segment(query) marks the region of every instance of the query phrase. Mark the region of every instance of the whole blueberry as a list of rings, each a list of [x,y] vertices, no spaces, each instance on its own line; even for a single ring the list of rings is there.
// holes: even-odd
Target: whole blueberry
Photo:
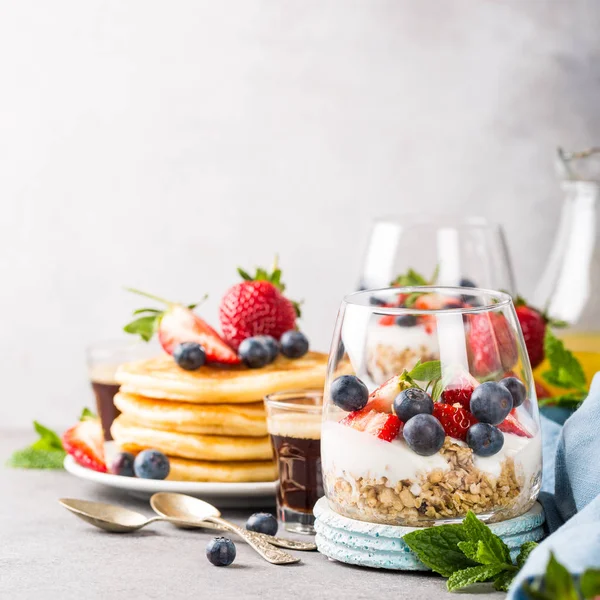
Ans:
[[[411,327],[416,326],[417,322],[417,316],[408,314],[406,315],[401,315],[396,317],[395,321],[396,325],[403,327]]]
[[[375,296],[370,296],[369,299],[369,303],[374,306],[384,306],[386,305],[386,301]]]
[[[350,412],[363,409],[367,403],[369,394],[368,389],[364,383],[357,377],[353,375],[342,375],[333,381],[330,388],[330,393],[332,401],[335,405],[344,410]]]
[[[110,466],[109,472],[118,475],[130,477],[134,477],[135,475],[133,466],[135,457],[134,455],[128,452],[119,452],[114,457]]]
[[[430,456],[436,453],[442,448],[445,438],[445,432],[440,422],[433,416],[429,414],[417,414],[405,423],[403,431],[404,438],[409,447],[416,453],[423,456]]]
[[[502,384],[495,382],[485,382],[474,389],[470,401],[470,410],[477,420],[483,423],[488,423],[492,425],[499,425],[508,415],[513,407],[513,398],[510,391]]]
[[[308,352],[309,346],[308,340],[304,334],[295,330],[291,330],[284,333],[280,338],[281,351],[286,357],[295,359],[303,356]]]
[[[189,371],[196,370],[205,364],[206,358],[205,351],[201,345],[195,342],[184,342],[179,344],[174,348],[173,357],[176,363],[182,368]]]
[[[423,390],[416,388],[409,388],[404,390],[397,395],[393,402],[394,411],[399,418],[405,423],[410,419],[419,414],[427,414],[431,415],[433,412],[434,404],[432,398]]]
[[[477,455],[483,457],[491,456],[500,451],[504,443],[504,434],[496,427],[487,423],[480,423],[472,424],[467,433],[466,440],[467,444],[473,451]]]
[[[459,286],[462,287],[469,287],[473,288],[477,287],[474,281],[468,278],[464,277],[460,279]]]
[[[278,520],[271,514],[262,512],[260,513],[256,513],[250,516],[246,523],[246,530],[252,531],[269,535],[276,535],[278,528]]]
[[[266,366],[270,361],[270,352],[266,344],[256,337],[250,337],[242,341],[238,349],[239,356],[246,366],[250,368],[260,368]]]
[[[206,547],[206,556],[211,563],[216,566],[228,566],[236,559],[236,548],[234,543],[229,538],[221,537],[215,537],[209,541]]]
[[[509,377],[502,379],[499,383],[508,389],[512,396],[513,400],[513,407],[521,406],[526,398],[527,391],[525,386],[518,378],[514,377]]]
[[[269,335],[261,335],[255,337],[267,348],[269,355],[269,363],[273,362],[278,355],[280,350],[279,344],[275,338]]]
[[[151,449],[140,452],[135,458],[133,467],[135,475],[140,478],[148,479],[163,480],[168,476],[170,470],[170,466],[168,457],[160,451]]]

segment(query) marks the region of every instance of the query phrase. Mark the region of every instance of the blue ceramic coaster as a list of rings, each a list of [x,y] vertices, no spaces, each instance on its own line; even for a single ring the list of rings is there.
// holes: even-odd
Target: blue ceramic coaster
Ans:
[[[417,528],[373,524],[352,519],[339,515],[330,508],[327,499],[323,496],[314,507],[316,536],[316,543],[320,552],[329,558],[350,564],[378,568],[398,570],[429,570],[412,552],[401,538]],[[521,545],[527,541],[538,541],[544,537],[543,524],[545,520],[543,510],[540,504],[536,503],[527,513],[509,520],[489,525],[493,532],[502,538],[511,550],[511,557],[515,559]]]

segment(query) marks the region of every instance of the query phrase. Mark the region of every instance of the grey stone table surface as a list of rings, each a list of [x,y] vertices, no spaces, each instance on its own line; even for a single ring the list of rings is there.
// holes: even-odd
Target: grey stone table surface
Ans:
[[[151,515],[148,503],[110,489],[82,481],[63,471],[8,470],[4,465],[12,450],[28,445],[34,436],[29,432],[0,430],[0,596],[2,600],[60,600],[214,598],[219,600],[263,598],[357,598],[402,598],[418,600],[437,598],[502,598],[504,594],[494,592],[487,584],[475,587],[467,593],[447,593],[443,579],[433,574],[388,572],[350,566],[330,561],[318,553],[301,553],[302,563],[286,567],[269,565],[242,542],[236,542],[238,554],[235,562],[229,568],[217,568],[208,563],[204,553],[205,546],[212,534],[196,530],[179,530],[165,523],[157,523],[135,534],[111,534],[95,529],[71,515],[57,503],[58,497],[74,497],[121,504]],[[243,511],[225,510],[224,516],[240,523],[255,509]]]

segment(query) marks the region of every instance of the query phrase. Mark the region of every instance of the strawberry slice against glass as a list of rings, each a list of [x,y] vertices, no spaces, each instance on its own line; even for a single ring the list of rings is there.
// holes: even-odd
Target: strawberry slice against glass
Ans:
[[[350,413],[340,421],[340,424],[348,426],[359,431],[368,433],[384,441],[391,442],[397,437],[403,427],[403,423],[396,415],[383,413],[369,409],[368,405],[364,409]]]
[[[395,375],[382,384],[370,394],[367,404],[363,410],[373,410],[385,413],[393,413],[393,401],[399,393],[411,385],[403,379],[401,375]]]
[[[104,438],[101,425],[99,419],[87,419],[79,422],[64,433],[62,437],[62,443],[66,452],[74,458],[77,463],[87,468],[100,472],[107,472],[104,454]]]
[[[519,422],[517,415],[517,409],[512,409],[511,411],[504,421],[498,425],[498,429],[505,433],[509,433],[517,435],[523,437],[531,438],[534,436]]]
[[[228,364],[239,364],[240,360],[236,353],[218,333],[192,310],[196,305],[186,306],[168,301],[161,298],[132,288],[127,290],[167,305],[167,309],[163,311],[155,309],[141,309],[133,314],[145,314],[125,326],[124,330],[128,333],[138,334],[147,342],[156,331],[159,341],[165,352],[172,355],[176,345],[186,342],[196,342],[202,346],[206,354],[206,360],[210,362]]]

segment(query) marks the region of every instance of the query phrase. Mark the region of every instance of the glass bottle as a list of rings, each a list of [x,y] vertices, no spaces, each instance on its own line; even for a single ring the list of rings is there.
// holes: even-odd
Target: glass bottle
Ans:
[[[580,152],[567,153],[558,149],[558,165],[563,178],[562,185],[565,197],[554,245],[544,272],[533,297],[534,306],[543,307],[551,318],[566,322],[568,327],[554,331],[579,360],[585,372],[588,385],[596,372],[600,371],[600,240],[599,236],[600,148],[593,148]],[[549,367],[545,360],[535,371],[539,374]],[[565,390],[550,390],[559,393]]]

